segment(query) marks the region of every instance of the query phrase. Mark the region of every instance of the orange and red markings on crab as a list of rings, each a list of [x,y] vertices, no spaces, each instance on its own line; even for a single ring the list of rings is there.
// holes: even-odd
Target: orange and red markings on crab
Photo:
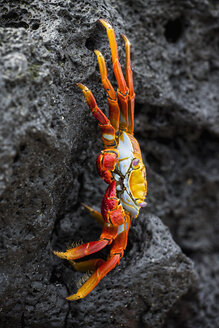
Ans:
[[[53,253],[61,258],[69,260],[75,270],[82,272],[93,271],[93,273],[85,283],[78,289],[77,293],[67,297],[67,300],[77,300],[85,297],[94,289],[102,278],[118,264],[125,251],[127,243],[128,233],[132,219],[138,216],[140,208],[146,206],[145,198],[147,193],[146,170],[142,160],[141,151],[138,143],[134,136],[134,101],[135,97],[130,59],[130,43],[126,35],[121,35],[125,43],[126,59],[126,69],[124,78],[119,60],[115,33],[111,25],[105,19],[100,19],[100,23],[106,28],[107,33],[111,50],[112,61],[114,74],[118,85],[117,91],[115,91],[107,76],[107,70],[105,61],[103,55],[97,50],[95,50],[99,66],[102,84],[108,96],[109,116],[109,120],[98,106],[92,93],[85,85],[78,83],[78,85],[81,89],[93,115],[97,119],[101,131],[101,135],[104,147],[97,159],[97,171],[101,178],[109,185],[103,198],[101,208],[101,213],[84,204],[83,205],[103,228],[102,233],[99,240],[86,243],[63,252],[57,251]],[[77,262],[76,260],[97,252],[107,245],[112,245],[107,260],[98,258]]]
[[[116,185],[116,181],[114,179],[112,182],[107,189],[107,190],[102,201],[101,212],[105,221],[110,224],[114,226],[115,225],[121,225],[124,223],[125,219],[125,213],[123,208],[121,204],[119,204],[120,200],[117,197]]]
[[[117,150],[109,151],[105,150],[104,152],[104,149],[98,157],[96,163],[98,173],[103,180],[107,183],[110,184],[113,178],[112,172],[115,170],[115,166],[118,161],[119,154]]]

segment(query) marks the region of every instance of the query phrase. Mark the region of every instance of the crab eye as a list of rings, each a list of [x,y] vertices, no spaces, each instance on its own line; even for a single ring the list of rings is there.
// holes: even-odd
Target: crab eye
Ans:
[[[147,202],[143,201],[142,202],[139,198],[137,201],[136,199],[136,203],[139,204],[137,205],[143,208],[147,206]]]
[[[145,206],[146,208],[147,204],[146,202],[141,202],[139,205],[139,206],[144,208]]]
[[[134,168],[136,168],[137,167],[139,163],[139,159],[135,158],[132,162],[133,169]]]

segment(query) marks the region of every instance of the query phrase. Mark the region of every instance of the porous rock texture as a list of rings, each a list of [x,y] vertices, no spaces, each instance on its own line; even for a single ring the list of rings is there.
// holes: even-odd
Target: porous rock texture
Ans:
[[[217,327],[219,308],[218,202],[219,168],[218,150],[219,142],[218,87],[219,83],[218,72],[219,67],[218,54],[219,10],[217,0],[181,0],[177,1],[139,0],[89,0],[13,1],[5,0],[0,3],[0,225],[1,232],[0,289],[0,327],[12,327],[138,327]],[[136,96],[135,135],[139,141],[147,168],[148,184],[148,206],[133,223],[130,230],[128,246],[120,265],[107,275],[86,299],[69,303],[64,297],[76,291],[76,283],[81,274],[74,272],[68,263],[57,258],[52,254],[51,249],[65,249],[67,244],[80,240],[88,241],[97,239],[101,229],[81,207],[82,201],[98,208],[107,186],[96,175],[95,160],[102,147],[97,123],[90,113],[75,83],[82,82],[92,89],[100,107],[107,113],[106,96],[102,88],[94,49],[98,49],[105,55],[110,80],[114,82],[109,46],[105,31],[98,22],[99,17],[110,21],[115,29],[121,62],[124,68],[124,46],[118,34],[125,33],[132,43],[132,64]],[[170,228],[173,238],[160,219]],[[106,257],[107,249],[102,255]]]

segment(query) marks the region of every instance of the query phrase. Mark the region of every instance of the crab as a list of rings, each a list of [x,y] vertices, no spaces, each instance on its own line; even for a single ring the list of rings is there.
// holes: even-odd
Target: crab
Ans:
[[[85,85],[78,83],[78,87],[82,90],[87,103],[93,115],[99,123],[103,145],[103,149],[97,159],[97,170],[100,176],[108,185],[107,189],[102,201],[101,208],[101,213],[91,208],[90,206],[83,204],[90,213],[103,227],[99,240],[89,242],[73,248],[69,249],[65,252],[54,251],[54,254],[61,258],[69,260],[75,270],[82,272],[93,272],[87,281],[78,289],[77,293],[67,297],[66,299],[71,301],[80,299],[85,297],[95,288],[102,278],[118,264],[123,255],[126,248],[129,229],[133,218],[138,218],[140,208],[147,206],[145,199],[147,192],[146,170],[143,162],[140,148],[138,143],[134,136],[134,101],[135,97],[130,59],[130,43],[128,39],[125,35],[121,35],[125,43],[126,59],[126,70],[124,78],[118,56],[118,52],[114,28],[105,20],[100,18],[100,22],[106,29],[110,46],[114,73],[118,86],[116,93],[107,76],[107,70],[105,60],[100,51],[95,50],[99,66],[102,84],[108,95],[109,120],[97,105],[94,97],[91,91]],[[75,261],[86,256],[97,252],[108,245],[112,245],[107,260],[99,258],[86,260],[81,262]]]

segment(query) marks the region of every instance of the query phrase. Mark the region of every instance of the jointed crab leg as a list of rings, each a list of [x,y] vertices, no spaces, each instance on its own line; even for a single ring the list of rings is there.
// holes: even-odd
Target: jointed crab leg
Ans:
[[[83,203],[82,204],[89,212],[94,219],[95,217],[95,219],[99,224],[103,226],[105,222],[101,213],[95,210],[89,206]]]
[[[65,252],[54,251],[54,254],[61,258],[69,260],[75,260],[94,253],[104,248],[107,244],[111,244],[117,235],[118,230],[118,226],[110,226],[106,224],[103,226],[103,230],[99,240],[86,243],[74,248],[70,249],[69,249]]]
[[[107,76],[107,70],[105,61],[104,57],[101,53],[101,52],[97,50],[93,51],[95,52],[98,61],[101,78],[102,83],[105,90],[108,94],[109,115],[109,119],[116,132],[119,130],[119,125],[120,109],[118,103],[117,95],[112,86]]]
[[[105,262],[103,259],[99,258],[100,259],[91,259],[86,261],[76,262],[72,260],[69,260],[69,261],[76,271],[82,272],[93,271],[94,271],[101,265]]]
[[[113,70],[118,84],[119,90],[123,95],[125,95],[127,91],[127,87],[126,82],[123,75],[120,63],[119,64],[118,52],[115,34],[114,30],[110,24],[105,20],[104,19],[100,19],[101,24],[106,28],[110,46],[111,50],[112,59],[113,65]]]
[[[83,257],[94,253],[97,252],[105,247],[109,242],[108,240],[99,240],[97,241],[89,242],[81,245],[77,247],[70,249],[69,249],[65,252],[54,251],[53,253],[57,256],[61,258],[69,260],[73,260],[78,259]]]
[[[105,147],[111,147],[115,146],[116,143],[115,138],[115,130],[111,124],[109,120],[97,105],[94,97],[91,91],[87,87],[80,83],[76,84],[80,87],[83,92],[85,98],[91,110],[94,117],[99,121],[99,125],[101,130],[102,138],[103,143]]]
[[[110,256],[112,256],[116,254],[120,254],[121,257],[123,257],[124,250],[126,249],[127,244],[128,234],[130,226],[132,219],[128,213],[126,216],[126,223],[120,226],[124,230],[121,232],[119,231],[117,236],[113,242],[112,245],[110,252]]]
[[[107,124],[109,120],[108,119],[105,115],[100,109],[97,105],[94,97],[90,89],[89,89],[84,85],[80,83],[77,83],[77,85],[83,92],[85,98],[91,110],[94,117],[98,120],[101,125],[105,125]]]
[[[94,51],[97,57],[98,62],[99,66],[99,68],[101,76],[101,80],[104,88],[108,94],[109,98],[113,100],[116,100],[117,98],[116,92],[115,91],[107,76],[107,70],[105,61],[104,57],[101,53],[100,51],[96,50]]]
[[[135,96],[133,84],[133,79],[131,67],[130,56],[130,47],[131,45],[127,37],[123,34],[121,35],[125,43],[126,55],[126,71],[125,75],[126,81],[127,84],[129,89],[128,100],[128,118],[129,122],[128,127],[128,132],[132,134],[133,134],[134,130],[134,102]]]

